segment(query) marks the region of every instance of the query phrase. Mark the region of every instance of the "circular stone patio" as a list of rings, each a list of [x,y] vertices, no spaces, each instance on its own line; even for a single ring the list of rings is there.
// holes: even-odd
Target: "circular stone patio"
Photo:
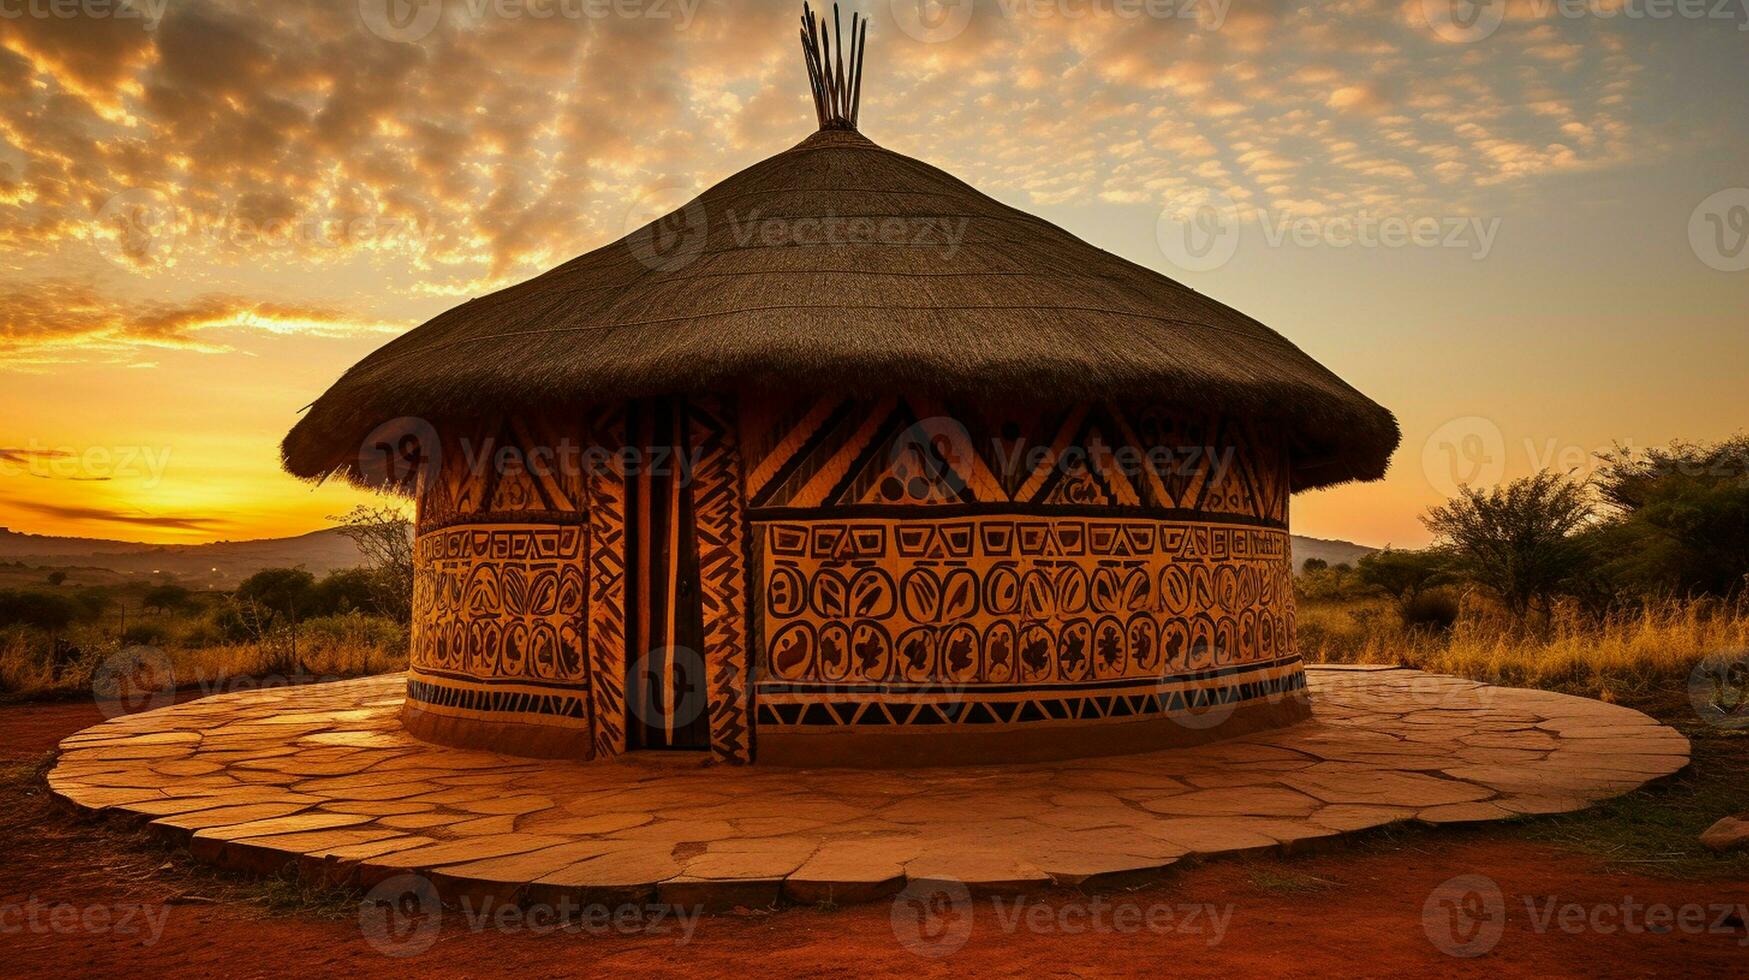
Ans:
[[[78,808],[139,818],[207,863],[267,874],[295,863],[305,875],[367,887],[401,873],[426,873],[447,897],[491,895],[530,902],[651,900],[712,908],[875,899],[900,889],[907,879],[954,879],[975,889],[1017,891],[1046,886],[1123,887],[1144,883],[1186,857],[1295,848],[1395,822],[1464,823],[1576,810],[1681,770],[1689,761],[1687,739],[1634,710],[1547,692],[1501,688],[1411,670],[1310,669],[1314,719],[1296,726],[1189,749],[1024,766],[879,771],[712,767],[684,755],[637,754],[618,762],[577,764],[433,747],[402,733],[398,719],[405,679],[397,675],[297,688],[232,693],[109,721],[67,738],[48,781],[55,794]]]

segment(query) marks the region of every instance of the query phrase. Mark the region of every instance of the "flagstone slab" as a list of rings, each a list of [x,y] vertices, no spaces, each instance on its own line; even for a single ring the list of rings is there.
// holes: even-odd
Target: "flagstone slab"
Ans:
[[[1296,726],[1189,748],[1128,756],[1021,765],[876,771],[707,766],[694,756],[640,753],[603,763],[545,761],[431,746],[409,736],[399,723],[404,674],[280,690],[231,693],[109,721],[65,739],[48,783],[56,796],[80,810],[134,815],[202,861],[260,874],[295,865],[309,876],[368,887],[400,873],[426,874],[446,896],[546,901],[661,900],[718,909],[789,902],[846,904],[891,896],[911,880],[956,880],[977,891],[1022,891],[1055,885],[1097,890],[1146,884],[1183,858],[1299,850],[1392,823],[1462,824],[1574,811],[1677,772],[1688,763],[1689,742],[1678,733],[1631,709],[1547,692],[1501,688],[1404,669],[1339,671],[1309,668],[1314,717]]]

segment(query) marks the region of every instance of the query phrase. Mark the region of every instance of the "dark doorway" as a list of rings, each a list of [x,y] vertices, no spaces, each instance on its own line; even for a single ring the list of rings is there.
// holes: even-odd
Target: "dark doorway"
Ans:
[[[628,748],[702,750],[710,748],[696,528],[694,520],[686,403],[678,398],[638,402],[631,407],[627,428],[637,449],[638,466],[628,477],[628,596],[627,701],[632,710],[628,723]]]

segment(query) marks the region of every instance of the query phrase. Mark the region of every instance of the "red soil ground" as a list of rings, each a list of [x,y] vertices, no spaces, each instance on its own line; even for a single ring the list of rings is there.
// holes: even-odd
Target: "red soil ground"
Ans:
[[[1086,928],[1091,899],[1067,890],[1032,896],[1016,922],[1014,899],[975,898],[969,940],[949,956],[925,959],[896,940],[894,904],[885,902],[834,910],[804,909],[704,917],[687,943],[672,922],[658,935],[471,930],[460,911],[448,912],[431,948],[406,960],[385,956],[366,940],[357,915],[268,911],[261,886],[200,869],[133,834],[75,820],[45,799],[40,783],[13,780],[0,792],[0,948],[0,972],[7,976],[440,976],[613,974],[626,977],[735,974],[879,977],[967,975],[1182,976],[1452,976],[1486,972],[1546,976],[1743,976],[1749,973],[1749,927],[1730,917],[1719,931],[1695,933],[1676,924],[1631,932],[1611,927],[1625,898],[1639,905],[1749,907],[1749,881],[1679,881],[1606,870],[1594,857],[1520,839],[1511,828],[1398,833],[1303,857],[1216,861],[1179,871],[1159,886],[1105,897],[1100,929]],[[1459,875],[1483,875],[1497,882],[1505,898],[1505,932],[1491,952],[1473,961],[1448,956],[1429,940],[1422,909],[1436,886]],[[38,760],[63,736],[102,718],[90,702],[0,708],[0,754],[9,765]],[[1550,895],[1604,926],[1563,930],[1559,918],[1537,925]],[[1172,925],[1115,930],[1117,906],[1174,915]],[[1184,922],[1182,908],[1201,904],[1232,915],[1221,933],[1206,913]],[[92,929],[71,918],[88,913]]]

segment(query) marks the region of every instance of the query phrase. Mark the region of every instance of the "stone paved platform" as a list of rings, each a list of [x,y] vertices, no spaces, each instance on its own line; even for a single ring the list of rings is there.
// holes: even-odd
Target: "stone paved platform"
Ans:
[[[1544,692],[1500,688],[1412,671],[1313,671],[1314,720],[1289,728],[1190,749],[1025,766],[882,771],[712,767],[691,756],[641,754],[610,763],[545,762],[428,746],[399,730],[403,677],[395,675],[309,687],[228,694],[107,722],[67,738],[48,782],[57,795],[80,809],[130,815],[216,865],[268,874],[296,862],[304,874],[367,886],[408,871],[428,874],[448,897],[486,894],[538,902],[652,900],[709,907],[872,900],[900,889],[907,879],[956,879],[976,889],[1014,891],[1059,884],[1094,889],[1142,884],[1186,857],[1291,849],[1399,821],[1463,823],[1576,810],[1678,771],[1688,762],[1688,740],[1635,710]]]

